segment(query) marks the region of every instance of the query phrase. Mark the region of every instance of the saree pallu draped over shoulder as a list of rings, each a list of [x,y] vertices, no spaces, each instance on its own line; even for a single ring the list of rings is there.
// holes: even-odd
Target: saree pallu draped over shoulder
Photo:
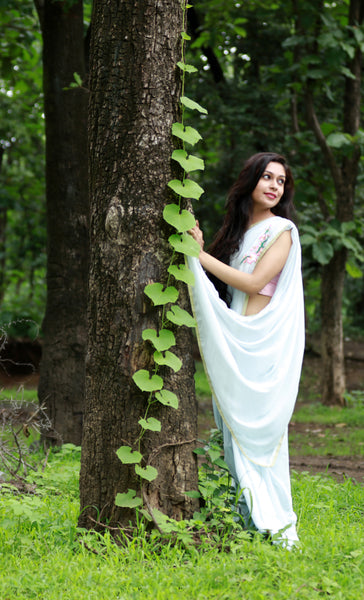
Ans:
[[[257,530],[274,534],[285,529],[281,536],[288,546],[298,540],[295,528],[296,517],[292,508],[289,473],[287,432],[297,395],[304,348],[304,311],[301,266],[301,251],[298,232],[292,221],[279,217],[272,217],[254,225],[246,231],[240,248],[232,258],[230,265],[244,272],[251,273],[264,254],[284,231],[290,230],[292,243],[288,258],[279,278],[276,289],[268,305],[256,315],[244,316],[249,297],[243,292],[229,287],[232,299],[230,309],[219,297],[217,292],[196,258],[188,257],[188,263],[195,276],[195,285],[190,287],[191,300],[197,324],[197,333],[201,354],[213,394],[215,418],[218,426],[223,430],[225,457],[237,486],[242,491],[250,516]]]

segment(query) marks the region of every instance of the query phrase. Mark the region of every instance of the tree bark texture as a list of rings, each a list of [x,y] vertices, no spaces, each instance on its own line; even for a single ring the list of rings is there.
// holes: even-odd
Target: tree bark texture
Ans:
[[[80,445],[82,436],[82,419],[85,375],[84,371],[87,331],[87,285],[89,248],[88,235],[87,112],[88,94],[85,88],[66,89],[74,79],[75,71],[84,80],[85,72],[82,0],[72,2],[36,1],[43,34],[44,99],[46,130],[47,257],[47,297],[46,310],[43,326],[43,356],[40,369],[39,402],[45,404],[53,426],[52,432],[44,432],[45,439],[55,444],[69,442]]]
[[[344,404],[345,378],[342,309],[342,303],[345,274],[345,266],[347,250],[343,248],[335,253],[329,264],[323,267],[321,285],[321,320],[322,324],[321,337],[322,377],[321,385],[322,401],[326,405]]]
[[[170,157],[175,145],[171,133],[171,124],[179,119],[180,72],[176,65],[181,56],[182,13],[180,0],[145,0],[138,2],[119,2],[115,0],[94,0],[91,30],[89,132],[90,148],[91,256],[89,286],[89,341],[86,365],[86,398],[80,481],[81,503],[80,525],[90,528],[94,526],[94,519],[122,526],[135,521],[135,511],[114,506],[116,493],[134,489],[140,495],[140,484],[136,478],[133,465],[122,465],[115,452],[122,445],[133,445],[140,432],[138,420],[144,416],[148,395],[140,391],[133,382],[132,375],[137,369],[153,367],[152,348],[141,337],[144,328],[159,328],[160,309],[154,308],[143,291],[146,284],[166,280],[166,269],[172,252],[167,239],[171,231],[161,217],[165,203],[175,200],[166,183],[176,176]],[[193,382],[192,332],[184,326],[175,331],[177,343],[173,349],[183,361],[183,368],[176,374],[166,366],[158,372],[164,377],[164,387],[177,393],[180,403],[178,410],[155,403],[149,415],[162,421],[162,432],[146,432],[142,439],[141,450],[146,462],[159,469],[157,479],[144,486],[143,493],[148,505],[178,519],[191,516],[196,503],[184,495],[185,491],[197,488],[197,463],[193,451],[197,434],[197,409]],[[188,309],[189,303],[186,287],[176,285],[179,290],[179,305]]]

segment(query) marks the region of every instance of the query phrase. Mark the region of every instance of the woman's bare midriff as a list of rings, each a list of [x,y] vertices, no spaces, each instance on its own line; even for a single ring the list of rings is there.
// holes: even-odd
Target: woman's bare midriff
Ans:
[[[269,303],[272,297],[256,293],[258,294],[251,295],[249,298],[245,315],[246,316],[254,315],[258,313],[265,308]]]

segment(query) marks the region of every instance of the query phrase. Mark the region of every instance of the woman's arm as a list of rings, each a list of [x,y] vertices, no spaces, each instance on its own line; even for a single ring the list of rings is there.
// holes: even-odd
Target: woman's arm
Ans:
[[[202,232],[197,225],[189,232],[200,245],[201,249],[199,257],[200,262],[203,267],[222,281],[230,286],[242,291],[249,295],[256,294],[282,270],[286,262],[292,243],[290,231],[284,231],[266,252],[251,274],[245,273],[227,265],[213,257],[203,250],[204,245]]]

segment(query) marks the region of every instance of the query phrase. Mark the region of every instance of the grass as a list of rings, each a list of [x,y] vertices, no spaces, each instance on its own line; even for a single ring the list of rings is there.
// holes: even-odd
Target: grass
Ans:
[[[244,539],[230,545],[230,552],[221,552],[216,545],[207,544],[199,549],[162,545],[156,539],[148,541],[143,533],[136,535],[127,548],[116,545],[108,534],[101,536],[77,530],[79,449],[66,445],[60,452],[51,454],[44,473],[36,475],[37,495],[15,495],[10,488],[3,489],[0,507],[0,558],[1,562],[0,597],[4,600],[79,600],[83,599],[132,600],[136,599],[171,600],[191,599],[248,600],[302,598],[312,600],[326,597],[349,600],[364,598],[364,531],[363,524],[364,488],[349,481],[339,484],[330,478],[293,473],[292,484],[302,548],[289,552],[273,546],[259,537],[250,540]]]
[[[292,472],[292,493],[302,548],[289,552],[271,545],[259,536],[250,540],[243,536],[229,541],[228,551],[219,551],[222,540],[217,537],[213,543],[203,543],[201,547],[162,544],[157,534],[149,538],[140,530],[126,547],[117,546],[109,535],[93,534],[77,528],[79,506],[78,481],[80,449],[67,445],[50,454],[44,472],[30,473],[26,481],[35,493],[21,494],[8,483],[0,488],[0,599],[5,600],[135,600],[265,600],[318,599],[353,600],[364,599],[364,487],[348,479],[341,483],[326,475]],[[363,425],[363,409],[360,402],[353,403],[349,409],[325,408],[314,402],[298,406],[293,420],[310,431],[302,433],[312,442],[312,426],[325,437],[318,438],[335,454],[341,454],[340,437],[346,438],[352,432],[351,449],[357,451],[362,448],[356,434]],[[196,376],[197,393],[202,404],[210,394],[204,374],[199,370]],[[37,461],[44,460],[40,453]],[[308,447],[311,452],[317,449]]]

